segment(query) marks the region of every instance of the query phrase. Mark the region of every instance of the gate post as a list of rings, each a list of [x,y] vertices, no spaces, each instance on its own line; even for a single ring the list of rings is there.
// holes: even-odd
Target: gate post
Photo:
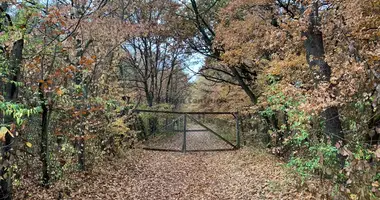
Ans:
[[[183,135],[183,141],[182,152],[185,153],[186,151],[186,135],[187,121],[187,117],[185,113],[183,118],[185,119],[183,119],[184,127],[183,132],[184,130]]]
[[[183,127],[184,125],[183,117],[180,117],[179,120],[179,127]]]
[[[238,111],[236,114],[235,112],[235,116],[234,114],[236,121],[236,149],[239,149],[240,147],[240,135],[239,120],[239,116]]]

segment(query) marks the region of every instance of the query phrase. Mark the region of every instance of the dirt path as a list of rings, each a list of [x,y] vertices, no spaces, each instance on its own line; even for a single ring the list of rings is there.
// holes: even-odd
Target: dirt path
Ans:
[[[217,137],[217,136],[211,133],[206,131],[202,131],[196,132],[189,131],[186,135],[186,149],[190,151],[193,150],[219,150],[217,149],[224,150],[233,149],[233,147]],[[159,137],[151,139],[145,143],[145,147],[160,149],[182,150],[183,140],[183,132],[178,132],[168,137]],[[203,130],[205,129],[201,126],[193,124],[188,124],[187,130]],[[234,143],[237,141],[229,141]],[[236,133],[230,133],[234,135]]]
[[[264,152],[250,149],[242,149],[237,151],[207,152],[188,153],[145,151],[140,149],[136,149],[128,152],[125,158],[113,161],[95,169],[89,174],[76,176],[77,185],[67,190],[65,199],[108,199],[112,200],[125,199],[157,200],[176,199],[192,200],[211,199],[312,199],[309,193],[296,190],[298,183],[287,174],[285,169],[281,166],[281,162],[274,157]],[[41,191],[37,198],[32,196],[31,199],[57,199],[58,193]],[[208,136],[202,139],[201,135],[197,135],[196,141],[213,138]]]
[[[308,195],[295,190],[296,185],[295,181],[288,177],[283,168],[276,163],[276,159],[264,153],[254,153],[250,150],[245,149],[237,151],[227,152],[188,153],[188,154],[164,152],[159,152],[135,150],[131,152],[128,162],[115,164],[110,165],[108,169],[102,169],[98,171],[89,180],[82,180],[86,183],[80,186],[77,190],[71,193],[72,199],[139,199],[143,200],[154,199],[267,199],[307,199]]]

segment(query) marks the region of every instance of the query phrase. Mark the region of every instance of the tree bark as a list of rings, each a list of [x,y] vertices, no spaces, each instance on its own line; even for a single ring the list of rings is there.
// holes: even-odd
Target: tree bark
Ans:
[[[310,68],[313,72],[315,81],[318,85],[319,82],[329,82],[331,75],[331,68],[324,59],[325,59],[325,53],[323,41],[323,36],[321,30],[319,30],[319,26],[320,20],[318,11],[319,9],[319,4],[316,0],[312,5],[312,11],[309,17],[309,23],[308,30],[303,33],[306,38],[305,44],[306,54],[306,58]],[[324,127],[324,133],[329,136],[334,146],[338,142],[344,140],[344,135],[339,117],[339,112],[337,107],[332,106],[324,110],[321,115],[325,122]]]
[[[82,105],[80,110],[81,114],[81,120],[80,124],[81,128],[78,141],[78,150],[79,148],[78,159],[79,169],[83,171],[86,169],[85,166],[85,145],[84,138],[85,134],[84,129],[84,125],[83,123],[84,119],[83,113],[84,111],[83,106],[85,105]]]
[[[84,122],[85,118],[84,114],[87,107],[88,106],[86,102],[87,102],[88,94],[87,84],[83,76],[84,76],[82,72],[77,72],[75,75],[75,84],[80,85],[82,90],[82,95],[80,98],[81,102],[79,106],[80,118],[80,122],[76,139],[76,147],[78,151],[78,161],[79,169],[83,171],[86,169],[85,166],[85,138],[84,140],[85,134],[85,127]],[[77,52],[76,56],[79,61],[84,54],[89,46],[93,41],[93,40],[89,39],[85,44],[83,48],[81,47],[82,42],[81,40],[77,40],[77,47],[76,45]],[[111,63],[113,58],[113,54],[111,54],[110,61]],[[79,66],[79,62],[77,62],[78,67]]]
[[[149,89],[149,87],[146,79],[143,83],[144,85],[144,89],[145,93],[148,106],[151,107],[153,106],[153,98]]]
[[[2,177],[0,182],[1,190],[0,195],[0,199],[11,200],[12,198],[12,176],[11,171],[9,167],[10,159],[10,152],[12,147],[13,139],[9,134],[6,134],[5,139],[3,143],[2,150],[1,155],[2,153],[2,159],[1,161],[2,167],[0,171],[0,177]],[[22,55],[24,44],[24,40],[20,39],[15,42],[11,54],[11,63],[10,68],[11,74],[9,74],[9,80],[17,82],[19,77],[20,71],[20,66],[22,59]],[[6,92],[4,97],[6,102],[11,102],[17,99],[17,88],[14,83],[8,82],[5,86],[5,90]],[[11,117],[5,117],[5,124],[11,124],[13,120]]]
[[[48,186],[49,181],[48,166],[48,111],[49,113],[48,108],[46,105],[46,100],[44,96],[44,92],[43,83],[39,83],[39,92],[41,104],[42,112],[41,134],[40,153],[40,159],[42,163],[42,183],[44,186]]]
[[[167,103],[171,103],[170,101],[171,99],[170,94],[171,80],[172,82],[173,73],[175,66],[176,58],[173,58],[172,62],[171,63],[171,67],[168,78],[167,82],[166,87],[165,102]]]
[[[249,97],[252,103],[256,104],[257,102],[257,98],[256,96],[249,87],[244,81],[243,79],[236,68],[237,67],[231,67],[231,70],[234,75],[234,77],[239,83],[239,84],[244,91]]]

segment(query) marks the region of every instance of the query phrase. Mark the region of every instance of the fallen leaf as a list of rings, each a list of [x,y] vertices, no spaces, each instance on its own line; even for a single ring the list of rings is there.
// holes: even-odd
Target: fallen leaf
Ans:
[[[27,142],[25,143],[27,147],[31,148],[32,146],[33,145],[29,142]]]
[[[8,133],[13,137],[14,137],[12,133],[8,130],[9,129],[5,127],[1,127],[0,130],[0,140],[4,141],[5,140],[5,136],[7,132]]]
[[[375,156],[378,158],[380,158],[380,148],[378,148],[375,152]]]
[[[339,148],[339,153],[344,156],[348,156],[352,155],[352,152],[351,151],[346,148],[348,147],[344,147],[340,149]]]
[[[62,90],[58,88],[56,91],[57,95],[62,96],[63,95],[63,91]]]

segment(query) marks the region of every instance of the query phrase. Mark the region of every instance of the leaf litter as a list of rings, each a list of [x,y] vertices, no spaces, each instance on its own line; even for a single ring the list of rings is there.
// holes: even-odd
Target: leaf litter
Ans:
[[[190,152],[186,153],[149,151],[137,148],[129,150],[122,158],[114,158],[98,165],[90,171],[83,173],[79,172],[71,174],[70,179],[64,183],[58,182],[47,189],[31,184],[17,191],[15,199],[71,199],[75,200],[92,199],[108,199],[113,200],[136,199],[147,200],[151,199],[166,200],[177,199],[181,200],[194,199],[198,200],[209,199],[292,199],[318,199],[305,187],[300,187],[298,180],[283,166],[284,162],[260,149],[244,148],[234,151],[200,152]],[[193,133],[188,135],[189,143],[197,144],[192,139],[205,141],[216,139],[204,133],[200,134]],[[178,133],[168,140],[179,146],[182,142],[172,140],[182,140]],[[220,143],[214,142],[220,147]]]

